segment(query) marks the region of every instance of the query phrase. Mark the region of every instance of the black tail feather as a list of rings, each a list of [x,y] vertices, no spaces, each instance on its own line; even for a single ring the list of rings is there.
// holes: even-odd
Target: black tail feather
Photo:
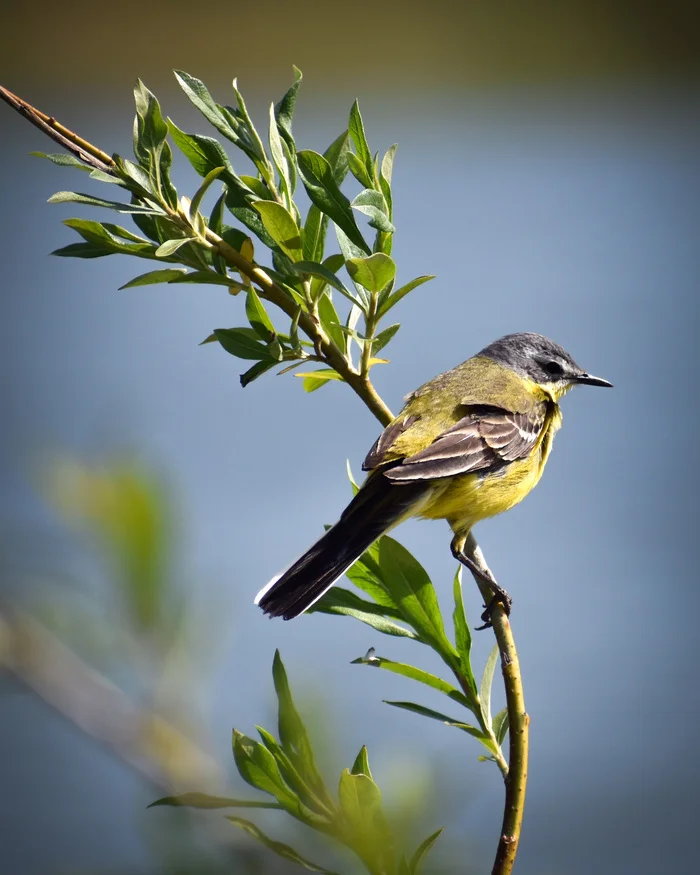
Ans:
[[[412,506],[416,504],[429,488],[427,484],[418,482],[397,484],[391,482],[380,473],[371,475],[340,517],[339,521],[320,538],[302,557],[258,595],[256,602],[270,616],[291,619],[304,612],[327,591],[377,538],[403,517]]]

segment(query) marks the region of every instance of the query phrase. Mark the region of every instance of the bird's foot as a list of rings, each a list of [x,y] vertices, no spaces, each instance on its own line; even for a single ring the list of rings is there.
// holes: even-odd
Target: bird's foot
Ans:
[[[509,616],[511,611],[512,599],[506,591],[498,587],[488,605],[485,605],[485,609],[481,616],[484,624],[478,627],[475,627],[475,631],[479,631],[493,627],[492,616],[494,608],[498,605],[502,606],[506,615]]]

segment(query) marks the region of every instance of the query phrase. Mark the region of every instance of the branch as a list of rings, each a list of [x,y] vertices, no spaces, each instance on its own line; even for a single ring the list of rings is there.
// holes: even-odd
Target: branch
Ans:
[[[375,417],[386,426],[393,418],[390,411],[376,391],[366,373],[360,373],[351,366],[341,351],[325,333],[316,319],[310,314],[302,311],[299,317],[299,325],[329,365],[334,369],[362,400]],[[66,150],[88,165],[115,176],[115,163],[109,155],[0,85],[0,98]],[[285,291],[266,274],[264,270],[247,259],[210,229],[206,229],[205,239],[224,259],[229,265],[242,273],[258,286],[264,298],[277,306],[292,319],[297,315],[297,307]],[[176,221],[182,219],[176,210],[168,209],[169,216]]]
[[[510,875],[516,855],[523,815],[527,772],[529,719],[525,707],[517,653],[509,620],[501,605],[495,605],[491,619],[501,658],[509,720],[510,753],[508,774],[505,779],[506,795],[502,829],[492,875]],[[337,346],[325,333],[313,315],[302,311],[299,315],[299,326],[314,344],[317,351],[362,400],[373,415],[386,427],[394,416],[372,385],[365,365],[358,373]],[[114,175],[115,164],[110,156],[7,90],[0,85],[0,97],[13,108],[60,145],[88,165]],[[292,319],[296,317],[298,308],[282,287],[273,281],[264,270],[247,259],[208,228],[201,242],[216,249],[226,262],[257,285],[265,299],[276,305]],[[470,534],[466,546],[477,565],[490,574],[488,567],[474,537]],[[491,601],[492,593],[477,575],[473,575],[487,605]],[[171,218],[180,222],[182,217],[174,210],[168,208]]]
[[[497,852],[491,875],[507,875],[511,872],[516,857],[522,824],[526,790],[528,762],[529,734],[529,717],[525,710],[524,696],[518,656],[510,623],[502,604],[494,603],[490,618],[500,653],[509,722],[509,766],[505,781],[506,792],[502,827]],[[493,576],[474,537],[470,532],[464,550],[473,560],[477,566],[489,576]],[[491,604],[494,592],[479,577],[473,575],[486,604]]]

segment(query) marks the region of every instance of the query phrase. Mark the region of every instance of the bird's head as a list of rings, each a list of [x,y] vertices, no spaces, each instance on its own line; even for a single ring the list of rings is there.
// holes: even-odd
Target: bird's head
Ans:
[[[612,387],[611,383],[601,378],[593,376],[583,370],[561,346],[545,336],[535,333],[515,333],[503,337],[490,344],[478,353],[512,369],[517,373],[535,383],[552,397],[555,401],[562,397],[567,391],[577,385],[588,385],[604,387]]]

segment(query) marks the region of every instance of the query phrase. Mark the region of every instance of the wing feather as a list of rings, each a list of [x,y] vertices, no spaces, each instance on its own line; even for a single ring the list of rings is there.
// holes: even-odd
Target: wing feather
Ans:
[[[494,407],[472,406],[463,418],[436,438],[432,444],[419,452],[403,459],[393,467],[385,469],[384,476],[398,482],[432,479],[500,468],[508,463],[527,456],[538,442],[546,417],[546,406],[543,402],[528,413],[515,413]]]

